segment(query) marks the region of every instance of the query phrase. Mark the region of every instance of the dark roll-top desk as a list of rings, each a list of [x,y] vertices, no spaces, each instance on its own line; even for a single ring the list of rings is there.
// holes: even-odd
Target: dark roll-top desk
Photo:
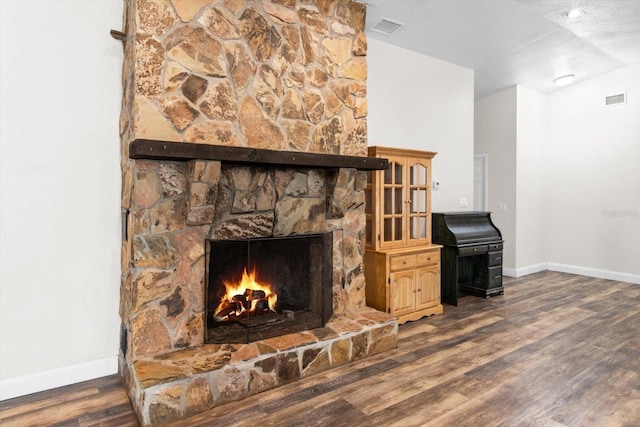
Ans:
[[[443,246],[441,254],[441,302],[457,306],[458,292],[488,298],[493,295],[500,295],[504,293],[502,282],[502,254],[503,242],[501,233],[491,220],[490,212],[473,212],[432,213],[432,242]]]

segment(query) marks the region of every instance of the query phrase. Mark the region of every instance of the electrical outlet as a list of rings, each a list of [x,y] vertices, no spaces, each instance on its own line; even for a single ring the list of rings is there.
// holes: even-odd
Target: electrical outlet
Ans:
[[[459,207],[462,208],[466,208],[468,207],[468,203],[467,198],[461,197],[459,201]]]
[[[507,204],[505,203],[500,203],[499,206],[499,210],[502,211],[507,211]]]

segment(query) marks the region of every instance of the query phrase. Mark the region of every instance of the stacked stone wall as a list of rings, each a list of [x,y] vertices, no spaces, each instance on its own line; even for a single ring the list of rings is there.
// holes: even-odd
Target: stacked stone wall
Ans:
[[[254,1],[236,0],[129,0],[127,4],[127,57],[124,78],[126,93],[121,130],[127,143],[131,138],[139,138],[331,154],[366,155],[366,68],[365,5],[354,1],[336,0],[301,1],[291,0]]]

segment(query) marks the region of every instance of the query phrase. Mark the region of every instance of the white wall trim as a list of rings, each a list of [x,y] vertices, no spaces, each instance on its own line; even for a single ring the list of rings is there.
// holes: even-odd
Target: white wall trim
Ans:
[[[540,263],[532,265],[516,269],[508,268],[503,268],[503,276],[513,277],[517,278],[531,274],[541,272],[547,270],[547,263]]]
[[[485,211],[489,210],[489,167],[488,163],[489,159],[489,153],[474,153],[474,164],[476,158],[481,158],[484,164],[483,173],[483,209],[481,209]],[[474,205],[475,203],[475,163],[474,165]]]
[[[548,262],[547,265],[547,270],[574,274],[617,281],[626,282],[636,284],[640,284],[640,275],[636,275],[632,274],[592,268]]]
[[[547,270],[567,273],[618,281],[636,284],[640,284],[640,275],[619,272],[564,264],[548,262],[533,265],[516,269],[508,268],[503,268],[503,276],[512,277],[516,278]]]
[[[77,364],[30,374],[12,377],[0,380],[0,400],[4,400],[46,390],[93,379],[114,374],[118,372],[118,356],[111,356]]]

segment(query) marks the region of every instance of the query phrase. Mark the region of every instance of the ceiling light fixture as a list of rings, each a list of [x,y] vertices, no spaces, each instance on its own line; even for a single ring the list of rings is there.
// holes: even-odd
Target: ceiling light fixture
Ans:
[[[568,74],[559,77],[553,80],[554,83],[559,86],[564,86],[569,84],[573,82],[575,78],[575,74]]]
[[[565,14],[566,17],[573,19],[577,18],[583,15],[584,14],[583,10],[579,9],[575,8],[577,9],[573,9],[566,13]]]

